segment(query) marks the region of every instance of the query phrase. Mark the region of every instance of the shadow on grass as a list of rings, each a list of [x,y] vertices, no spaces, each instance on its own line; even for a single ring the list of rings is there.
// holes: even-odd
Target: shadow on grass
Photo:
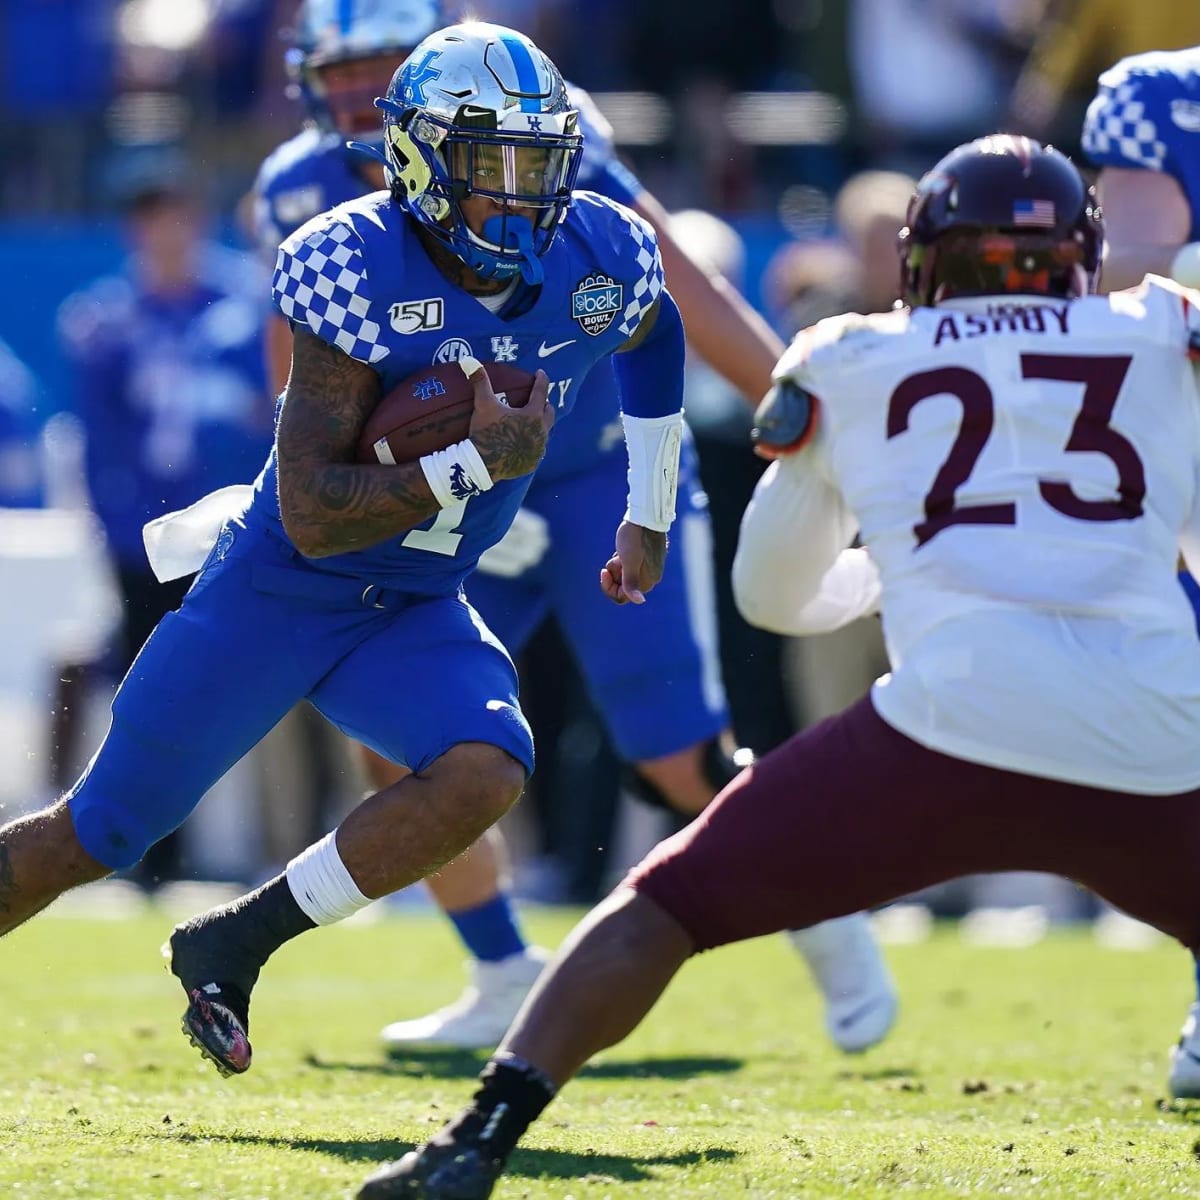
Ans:
[[[1159,1111],[1172,1116],[1186,1124],[1194,1126],[1200,1126],[1200,1103],[1193,1100],[1163,1098],[1156,1103]],[[1200,1142],[1196,1142],[1198,1146],[1193,1148],[1193,1153],[1200,1159]]]
[[[314,1054],[306,1055],[305,1064],[315,1069],[399,1077],[472,1078],[488,1060],[487,1051],[436,1050],[410,1051],[373,1062],[353,1062],[326,1060]],[[743,1068],[743,1060],[731,1057],[703,1056],[685,1056],[621,1060],[606,1059],[585,1067],[581,1073],[585,1077],[597,1079],[678,1079],[710,1074],[727,1074]]]
[[[709,1149],[642,1155],[579,1154],[548,1150],[517,1150],[508,1169],[508,1173],[534,1178],[572,1179],[585,1175],[605,1175],[626,1183],[650,1178],[654,1167],[686,1168],[708,1163],[732,1161],[739,1156],[739,1152],[727,1147],[713,1147]]]
[[[311,1053],[304,1057],[305,1065],[313,1069],[392,1077],[472,1078],[482,1069],[489,1056],[487,1052],[456,1049],[432,1049],[400,1053],[378,1060],[356,1062],[326,1059]]]
[[[920,1078],[921,1073],[916,1067],[890,1067],[863,1071],[846,1069],[838,1070],[833,1077],[839,1081],[868,1082],[878,1082],[899,1079],[910,1079],[915,1080]]]
[[[737,1158],[739,1152],[726,1147],[713,1147],[708,1149],[644,1155],[582,1154],[553,1150],[517,1150],[507,1168],[507,1174],[535,1178],[573,1179],[588,1175],[604,1175],[623,1182],[633,1182],[650,1178],[654,1167],[685,1168],[711,1162],[726,1162]],[[251,1133],[199,1133],[176,1130],[171,1136],[174,1141],[209,1144],[222,1143],[245,1146],[257,1146],[324,1154],[348,1162],[370,1165],[398,1159],[416,1146],[408,1141],[350,1139],[342,1140],[258,1135]]]
[[[272,1136],[241,1132],[203,1132],[178,1129],[169,1135],[172,1142],[208,1145],[223,1144],[266,1147],[290,1150],[306,1151],[328,1155],[345,1161],[373,1164],[398,1158],[414,1147],[413,1143],[388,1140],[347,1139],[343,1140],[318,1138]]]
[[[676,1079],[711,1074],[722,1074],[735,1072],[744,1066],[744,1060],[731,1057],[703,1056],[686,1056],[624,1060],[603,1060],[586,1066],[581,1072],[582,1076],[603,1079],[649,1078]]]

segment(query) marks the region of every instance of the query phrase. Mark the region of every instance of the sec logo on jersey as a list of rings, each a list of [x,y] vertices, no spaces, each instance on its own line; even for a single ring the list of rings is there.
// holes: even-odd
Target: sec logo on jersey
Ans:
[[[436,350],[431,361],[435,363],[446,363],[455,362],[465,357],[474,357],[473,351],[469,343],[465,339],[454,337],[446,340]]]

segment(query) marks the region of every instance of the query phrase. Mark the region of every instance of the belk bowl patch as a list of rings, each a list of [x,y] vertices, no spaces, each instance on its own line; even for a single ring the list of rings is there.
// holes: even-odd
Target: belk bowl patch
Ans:
[[[608,277],[598,273],[582,280],[571,294],[571,315],[588,335],[597,336],[605,332],[623,310],[623,285]]]

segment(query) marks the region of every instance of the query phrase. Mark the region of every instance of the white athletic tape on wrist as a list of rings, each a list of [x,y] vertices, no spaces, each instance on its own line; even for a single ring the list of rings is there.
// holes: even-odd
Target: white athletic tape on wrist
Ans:
[[[441,508],[446,508],[489,490],[494,486],[488,470],[477,448],[469,438],[442,450],[436,451],[422,457],[419,462],[426,479]]]
[[[627,520],[648,529],[664,532],[668,530],[675,518],[680,454],[683,432],[683,413],[677,412],[663,417],[643,418],[623,414],[622,419],[629,459]]]
[[[371,903],[371,899],[362,894],[337,851],[336,830],[305,850],[288,864],[286,874],[289,887],[299,907],[318,925],[329,925],[353,915]]]

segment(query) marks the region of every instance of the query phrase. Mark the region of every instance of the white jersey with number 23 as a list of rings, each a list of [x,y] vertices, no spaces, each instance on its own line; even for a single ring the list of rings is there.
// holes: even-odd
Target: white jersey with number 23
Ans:
[[[970,761],[1071,782],[1148,794],[1170,794],[1200,787],[1200,640],[1174,568],[1180,547],[1193,570],[1200,568],[1200,396],[1188,348],[1193,333],[1200,344],[1200,296],[1151,276],[1137,290],[1071,300],[980,298],[878,315],[833,317],[798,336],[775,370],[818,398],[818,427],[809,446],[771,467],[746,515],[735,576],[740,602],[751,618],[785,632],[816,632],[880,608],[893,671],[874,686],[873,701],[884,720],[924,745]],[[857,530],[865,550],[845,550]]]

